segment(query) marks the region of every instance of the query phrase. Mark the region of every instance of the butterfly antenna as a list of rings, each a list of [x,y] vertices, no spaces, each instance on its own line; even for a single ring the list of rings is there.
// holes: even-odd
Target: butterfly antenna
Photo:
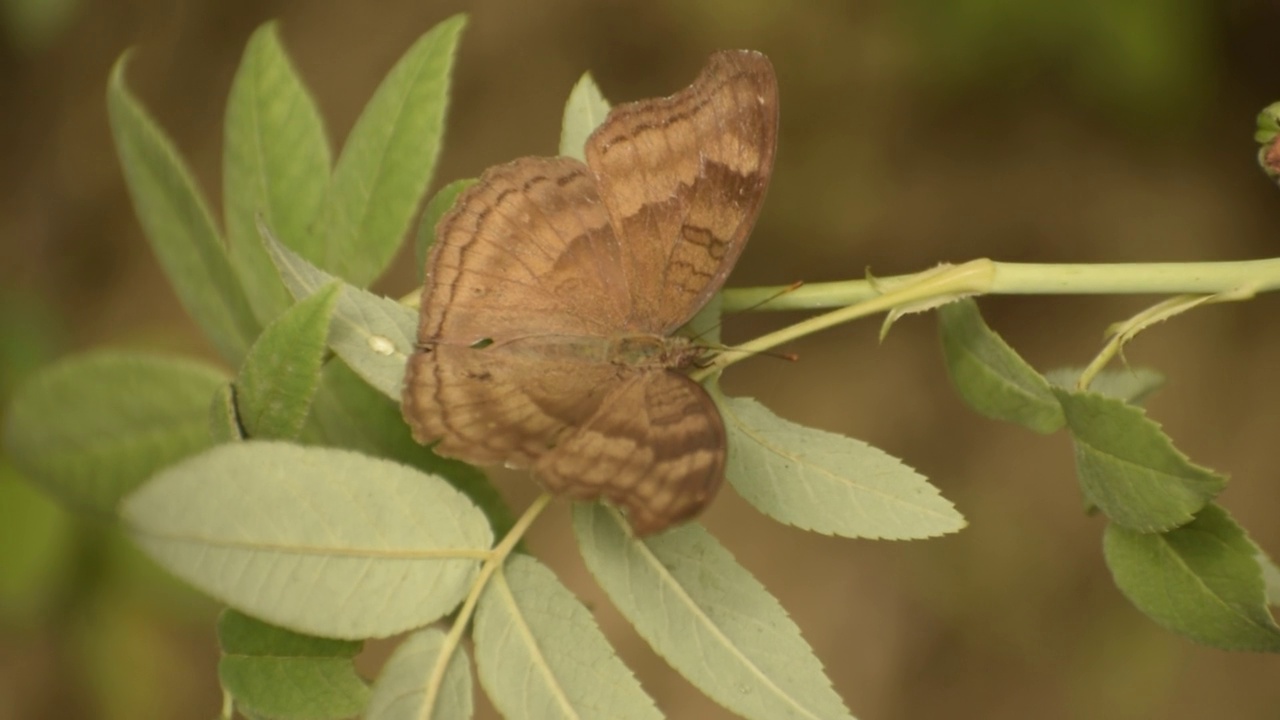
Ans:
[[[718,343],[714,349],[718,352],[730,352],[743,353],[749,355],[759,355],[792,362],[798,361],[799,357],[796,353],[768,351],[749,351],[723,345]],[[742,309],[742,312],[750,311],[763,306],[774,300],[803,286],[804,281],[795,281],[777,292],[752,305]],[[696,341],[722,326],[723,321],[721,320],[694,336],[691,340]]]
[[[738,312],[748,312],[759,308],[781,297],[798,289],[804,285],[804,281],[795,281],[777,292],[752,305],[739,310]],[[724,320],[720,318],[717,322],[691,338],[691,340],[696,341],[700,340],[708,334],[721,328]],[[773,353],[760,353],[770,355]]]
[[[778,291],[756,303],[741,309],[739,312],[748,312],[758,309],[783,296],[797,290],[804,285],[804,281],[798,280],[784,287]]]
[[[721,346],[714,349],[718,352],[726,353],[731,352],[736,353],[740,353],[751,356],[761,356],[788,361],[789,362],[795,362],[799,360],[799,355],[795,353],[770,351],[771,350],[759,351],[743,350],[735,347]]]

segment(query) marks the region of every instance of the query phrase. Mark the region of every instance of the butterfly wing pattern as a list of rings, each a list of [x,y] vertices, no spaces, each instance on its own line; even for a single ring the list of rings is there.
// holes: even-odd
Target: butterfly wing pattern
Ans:
[[[691,86],[672,96],[617,106],[586,142],[586,164],[569,158],[524,158],[487,170],[442,219],[428,260],[417,349],[408,362],[402,409],[416,439],[444,455],[475,463],[531,468],[536,479],[554,494],[581,500],[601,498],[623,508],[637,535],[654,533],[695,515],[711,500],[723,479],[727,445],[721,416],[706,391],[683,374],[698,353],[669,335],[686,322],[718,291],[740,254],[763,201],[773,163],[777,122],[777,87],[771,64],[758,52],[717,52]]]

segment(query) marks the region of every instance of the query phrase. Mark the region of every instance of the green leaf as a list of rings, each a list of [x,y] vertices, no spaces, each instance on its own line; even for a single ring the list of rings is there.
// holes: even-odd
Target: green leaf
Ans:
[[[311,418],[327,445],[350,449],[402,463],[441,477],[464,493],[484,511],[496,536],[505,536],[514,524],[514,518],[508,505],[481,471],[460,461],[440,457],[413,440],[401,413],[399,403],[391,400],[371,387],[339,360],[328,364],[324,371],[321,385],[313,404]]]
[[[780,604],[701,527],[690,523],[641,542],[633,537],[620,514],[597,503],[578,503],[573,508],[573,525],[585,563],[617,608],[660,655],[712,699],[745,718],[762,720],[851,718],[807,644]]]
[[[571,91],[564,110],[559,151],[560,155],[573,158],[585,162],[584,149],[587,138],[604,120],[610,109],[610,105],[589,73],[583,74]]]
[[[1040,433],[1051,433],[1062,427],[1064,421],[1061,409],[1053,396],[1048,382],[1028,364],[998,335],[985,324],[975,302],[969,298],[946,305],[938,310],[940,336],[948,372],[957,391],[965,402],[975,411],[990,418],[1018,424]]]
[[[1105,558],[1119,588],[1140,610],[1161,625],[1201,643],[1226,650],[1280,652],[1280,629],[1267,610],[1264,580],[1256,558],[1260,550],[1222,508],[1214,504],[1206,505],[1192,522],[1162,535],[1137,532],[1110,523],[1104,537]]]
[[[408,357],[414,350],[417,334],[417,314],[412,310],[392,300],[343,284],[331,322],[328,344],[348,365],[371,385],[398,402]],[[267,248],[285,283],[295,297],[301,299],[309,296],[335,279],[286,248],[268,235],[264,235]]]
[[[825,534],[876,539],[919,539],[954,532],[965,526],[964,518],[927,480],[899,460],[870,445],[854,439],[806,427],[781,419],[753,399],[715,397],[727,430],[729,454],[726,475],[740,495],[765,514],[781,522]]]
[[[365,715],[366,720],[417,720],[428,717],[446,718],[450,720],[469,718],[473,716],[472,683],[464,646],[453,648],[439,685],[435,702],[428,708],[427,685],[437,664],[442,658],[445,642],[445,634],[436,629],[426,629],[410,635],[394,652],[383,668],[373,687],[372,697]]]
[[[219,446],[166,470],[126,499],[121,514],[136,543],[167,570],[234,608],[277,625],[305,633],[347,639],[387,636],[430,623],[453,609],[475,579],[478,557],[489,550],[493,538],[485,518],[464,496],[439,479],[398,464],[347,451],[274,442],[250,441]]]
[[[1078,475],[1086,500],[1100,509],[1115,523],[1138,532],[1162,532],[1186,523],[1225,487],[1226,478],[1191,463],[1176,449],[1157,423],[1147,418],[1140,408],[1096,394],[1055,389],[1072,436]]]
[[[114,65],[108,87],[108,109],[116,147],[140,224],[181,302],[227,361],[236,366],[260,328],[234,271],[215,224],[185,164],[171,143],[127,89],[124,78],[127,53]]]
[[[257,217],[274,229],[285,243],[296,247],[308,234],[320,208],[329,179],[331,159],[324,124],[314,101],[281,46],[276,22],[261,25],[250,39],[232,85],[226,108],[223,169],[225,221],[232,265],[240,277],[258,320],[265,325],[291,305],[290,298],[260,242],[256,228]]]
[[[234,383],[225,383],[215,394],[210,404],[209,411],[209,425],[212,444],[219,444],[237,441],[245,439],[245,432],[241,426],[236,405],[236,389]]]
[[[1089,385],[1090,391],[1131,404],[1140,404],[1165,383],[1165,376],[1157,371],[1145,368],[1126,368],[1115,370],[1105,370],[1098,374]],[[1074,390],[1083,368],[1058,368],[1045,373],[1045,378],[1054,386],[1069,390]]]
[[[248,715],[273,718],[321,719],[354,717],[362,711],[369,700],[369,688],[356,672],[353,659],[361,648],[362,643],[305,636],[267,624],[232,610],[226,610],[219,618],[218,633],[222,654],[217,668],[222,688],[232,695],[239,710]]]
[[[237,416],[248,437],[264,439],[291,439],[297,437],[305,421],[320,379],[328,331],[341,286],[335,281],[297,303],[268,326],[251,348],[236,381]]]
[[[607,718],[622,720],[662,717],[627,667],[617,657],[586,607],[558,581],[553,572],[529,556],[512,556],[487,585],[477,607],[473,637],[478,675],[490,699],[506,718]]]
[[[466,20],[463,14],[443,21],[417,41],[390,72],[360,116],[341,153],[323,206],[325,211],[310,241],[316,245],[298,248],[305,257],[316,258],[317,265],[360,287],[366,286],[383,271],[396,252],[432,176],[439,151],[455,49]]]
[[[96,351],[51,364],[30,378],[15,394],[5,418],[4,449],[20,472],[42,488],[74,506],[103,513],[114,513],[119,500],[158,470],[210,446],[208,411],[210,399],[228,381],[221,371],[206,364],[188,360],[113,351]]]
[[[429,251],[435,240],[436,227],[443,215],[451,209],[460,194],[478,181],[474,178],[457,180],[440,189],[429,201],[421,216],[415,243],[416,277],[420,283],[424,279],[426,262]]]
[[[1280,102],[1276,102],[1269,105],[1260,112],[1256,119],[1257,127],[1254,141],[1264,144],[1270,144],[1280,133]]]

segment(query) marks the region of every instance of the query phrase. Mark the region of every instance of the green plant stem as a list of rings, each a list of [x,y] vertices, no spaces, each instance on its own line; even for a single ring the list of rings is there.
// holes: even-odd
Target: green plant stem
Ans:
[[[1165,321],[1196,308],[1210,304],[1247,300],[1254,295],[1253,288],[1243,287],[1236,290],[1209,295],[1182,295],[1166,299],[1124,321],[1114,324],[1107,330],[1108,340],[1097,356],[1088,364],[1079,377],[1077,387],[1082,390],[1087,388],[1098,373],[1138,334],[1154,325]]]
[[[503,539],[490,553],[444,640],[438,657],[426,684],[423,707],[427,713],[422,720],[428,720],[432,717],[448,665],[459,644],[480,597],[490,578],[498,571],[537,517],[551,501],[552,495],[543,492],[526,510]]]
[[[974,294],[1040,295],[1055,294],[1212,294],[1248,288],[1253,292],[1266,292],[1280,289],[1280,257],[1247,261],[1183,263],[1081,264],[1045,264],[1005,263],[982,259],[963,264],[986,263],[991,267],[989,285],[972,290]],[[726,289],[722,295],[724,313],[748,310],[808,310],[844,307],[879,296],[886,290],[915,282],[937,269],[915,274],[863,280],[807,284],[789,293],[778,287]]]
[[[1199,305],[1212,296],[1193,296],[1183,295],[1163,300],[1152,307],[1147,308],[1125,321],[1113,324],[1107,331],[1108,340],[1092,361],[1082,370],[1076,386],[1078,390],[1086,390],[1095,378],[1120,352],[1125,344],[1137,334],[1155,322],[1161,321]]]
[[[943,266],[911,276],[884,281],[873,280],[879,291],[869,299],[810,318],[734,347],[732,352],[721,353],[706,367],[690,375],[695,381],[699,381],[738,361],[807,335],[856,319],[883,312],[908,308],[923,310],[950,299],[981,293],[990,284],[995,262],[980,258],[958,266]]]

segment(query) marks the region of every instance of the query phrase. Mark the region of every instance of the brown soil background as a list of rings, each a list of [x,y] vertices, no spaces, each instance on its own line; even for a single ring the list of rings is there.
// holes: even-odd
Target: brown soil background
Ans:
[[[10,39],[0,49],[0,288],[27,304],[63,353],[106,344],[166,349],[214,358],[170,291],[137,226],[112,147],[104,106],[105,79],[118,53],[135,45],[130,84],[176,141],[217,208],[223,102],[244,43],[257,24],[278,17],[284,41],[318,100],[337,146],[385,71],[419,34],[455,11],[472,13],[458,59],[446,144],[435,186],[519,155],[554,153],[563,99],[581,72],[589,68],[613,102],[669,93],[688,83],[711,50],[746,46],[770,54],[782,83],[782,127],[776,173],[761,221],[730,284],[742,286],[890,275],[977,257],[1026,262],[1212,261],[1280,255],[1280,195],[1254,164],[1253,115],[1280,95],[1275,46],[1280,14],[1273,2],[1150,3],[1119,19],[1102,4],[1076,27],[1049,11],[967,0],[944,12],[927,3],[611,2],[266,2],[86,0],[49,42],[35,48]],[[1202,648],[1157,627],[1131,608],[1111,583],[1099,550],[1103,520],[1083,515],[1068,442],[979,418],[961,405],[945,378],[931,317],[914,315],[877,343],[878,321],[853,324],[794,344],[798,365],[763,358],[736,366],[723,381],[729,393],[756,396],[784,418],[872,442],[930,476],[971,522],[955,537],[911,544],[822,538],[767,521],[728,490],[704,517],[707,525],[791,612],[855,716],[867,720],[934,718],[1272,718],[1280,716],[1275,659]],[[0,625],[0,718],[209,718],[219,707],[211,606],[184,597],[143,574],[115,582],[111,603],[70,603],[76,610]],[[1280,427],[1278,298],[1202,309],[1150,331],[1128,348],[1129,362],[1161,369],[1170,382],[1147,406],[1192,459],[1233,476],[1222,502],[1264,548],[1280,555],[1277,431]],[[1103,329],[1153,301],[1142,297],[1005,297],[982,302],[989,321],[1038,368],[1085,362],[1097,350]],[[530,544],[587,603],[656,701],[673,718],[731,717],[664,665],[620,619],[581,568],[560,506],[539,521]],[[85,647],[85,628],[95,628],[121,666],[107,681],[79,658],[105,650]],[[780,316],[732,319],[727,338],[746,338],[787,321]],[[398,297],[413,285],[406,254],[377,287]],[[533,496],[526,479],[505,475],[496,479],[518,508]],[[360,662],[371,675],[389,646],[375,642]],[[497,717],[483,699],[478,717]]]

